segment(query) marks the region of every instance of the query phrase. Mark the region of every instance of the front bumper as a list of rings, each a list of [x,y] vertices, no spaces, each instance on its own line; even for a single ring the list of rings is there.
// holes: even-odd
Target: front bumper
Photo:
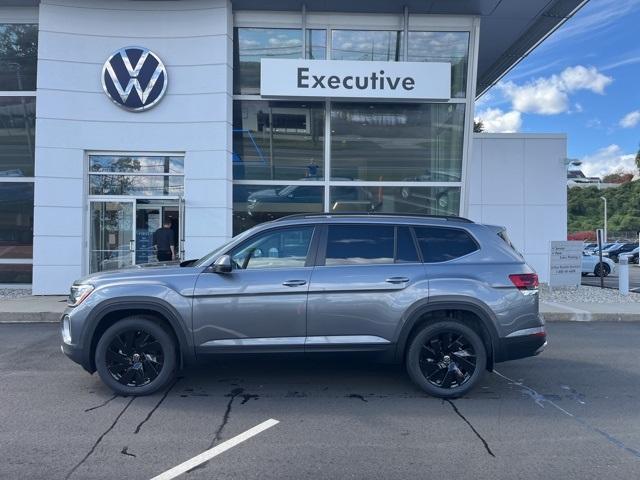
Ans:
[[[76,363],[82,366],[87,372],[92,373],[95,371],[92,367],[88,352],[78,343],[71,343],[69,339],[65,338],[64,327],[64,320],[67,315],[66,312],[60,320],[60,328],[61,350],[66,356]]]

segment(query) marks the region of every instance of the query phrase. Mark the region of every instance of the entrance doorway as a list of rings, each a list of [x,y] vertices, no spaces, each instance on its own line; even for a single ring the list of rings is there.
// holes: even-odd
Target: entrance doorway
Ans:
[[[167,223],[173,232],[173,240],[175,255],[174,260],[183,260],[184,252],[183,247],[184,243],[183,230],[184,211],[182,199],[102,199],[89,201],[89,273],[113,270],[144,264],[158,262],[157,253],[154,243],[154,233]]]

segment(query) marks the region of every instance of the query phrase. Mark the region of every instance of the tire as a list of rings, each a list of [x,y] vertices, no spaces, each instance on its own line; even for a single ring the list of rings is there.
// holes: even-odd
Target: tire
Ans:
[[[596,265],[595,269],[594,270],[594,275],[597,277],[601,276],[600,275],[600,265],[602,265],[603,269],[603,277],[607,277],[610,273],[611,269],[608,264],[607,264],[603,262],[601,263]]]
[[[431,396],[442,398],[456,398],[466,394],[477,385],[486,367],[487,356],[484,344],[480,336],[468,326],[458,321],[444,319],[435,323],[428,324],[421,328],[413,337],[410,342],[406,357],[406,365],[407,371],[414,383]],[[456,352],[466,352],[466,356],[456,355]],[[475,358],[475,365],[468,359]],[[438,342],[440,346],[438,352]]]
[[[143,316],[132,316],[119,321],[107,329],[99,339],[95,353],[95,363],[97,371],[102,381],[116,394],[139,396],[151,394],[168,385],[174,377],[176,368],[176,345],[171,335],[155,321]]]

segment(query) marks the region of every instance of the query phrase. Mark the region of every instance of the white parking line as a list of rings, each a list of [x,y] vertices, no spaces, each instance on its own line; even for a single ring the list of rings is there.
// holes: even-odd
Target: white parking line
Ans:
[[[256,435],[276,425],[280,422],[274,419],[270,419],[266,421],[202,453],[152,478],[151,480],[171,480],[201,464],[213,458]]]

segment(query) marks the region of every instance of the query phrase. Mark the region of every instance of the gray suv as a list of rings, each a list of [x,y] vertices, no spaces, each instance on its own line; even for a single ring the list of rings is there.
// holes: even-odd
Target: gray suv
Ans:
[[[178,370],[210,354],[278,352],[369,352],[384,361],[404,362],[411,379],[428,394],[445,398],[462,396],[476,385],[485,369],[492,370],[494,363],[535,355],[546,346],[546,330],[538,312],[538,277],[508,241],[504,228],[479,224],[457,217],[367,214],[307,214],[286,217],[254,227],[199,260],[173,265],[150,266],[92,275],[74,282],[61,324],[62,351],[90,373],[96,372],[116,394],[145,395],[167,386]]]

